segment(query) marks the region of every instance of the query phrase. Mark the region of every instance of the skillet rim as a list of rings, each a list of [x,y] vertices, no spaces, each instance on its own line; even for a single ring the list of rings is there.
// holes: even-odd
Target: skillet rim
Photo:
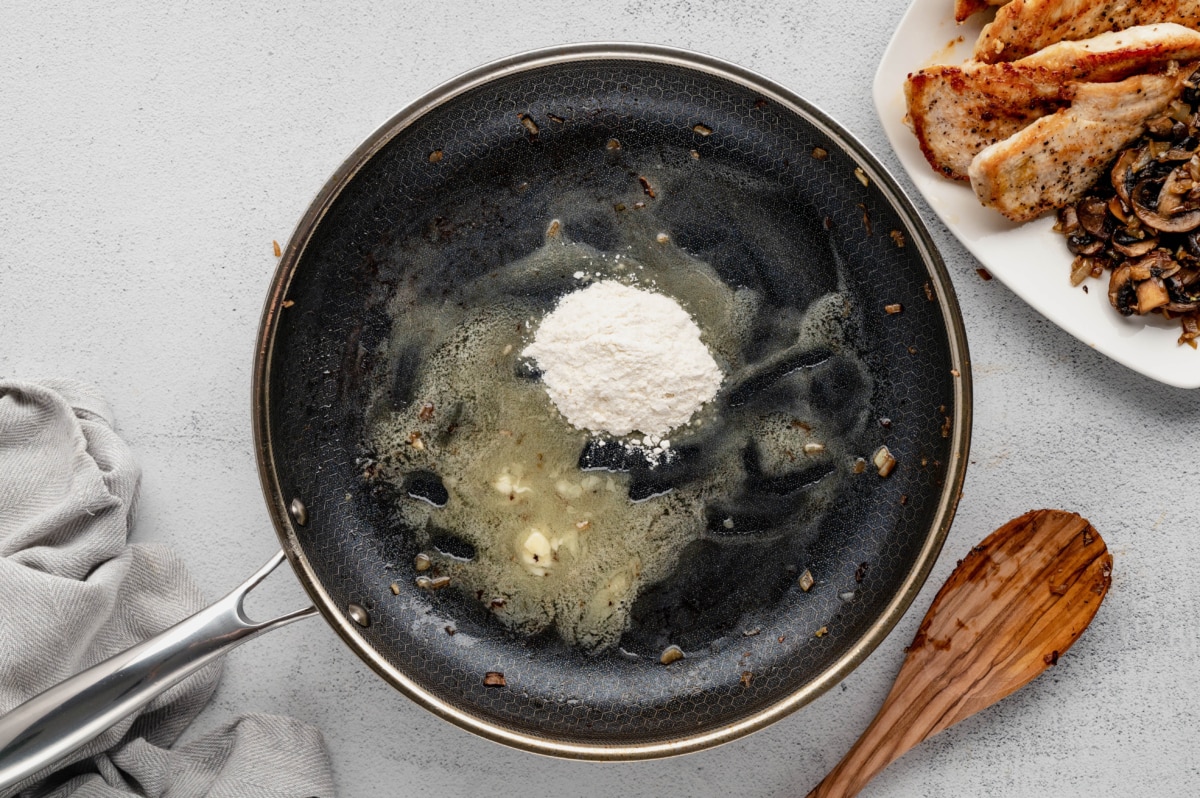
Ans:
[[[282,254],[266,298],[259,329],[252,378],[252,416],[256,463],[268,511],[289,564],[322,616],[349,647],[382,678],[419,705],[459,727],[496,742],[528,752],[579,760],[628,761],[658,758],[696,751],[729,742],[769,725],[820,696],[856,668],[879,645],[904,614],[924,584],[940,552],[951,525],[962,490],[969,453],[972,406],[972,384],[965,328],[950,275],[914,205],[891,175],[860,142],[820,110],[789,89],[754,72],[718,58],[675,47],[626,42],[598,42],[555,46],[515,54],[465,72],[414,100],[368,136],[336,170],[305,211]],[[670,65],[695,71],[744,86],[810,122],[858,163],[902,219],[928,271],[948,334],[947,342],[955,375],[950,458],[936,511],[918,556],[891,600],[863,636],[826,669],[793,693],[741,720],[704,733],[645,744],[585,744],[520,733],[472,715],[432,695],[375,651],[345,612],[324,589],[300,545],[292,517],[276,476],[269,415],[269,391],[274,343],[283,302],[310,239],[336,199],[367,162],[392,139],[426,113],[464,93],[499,78],[544,67],[597,60],[618,60]]]

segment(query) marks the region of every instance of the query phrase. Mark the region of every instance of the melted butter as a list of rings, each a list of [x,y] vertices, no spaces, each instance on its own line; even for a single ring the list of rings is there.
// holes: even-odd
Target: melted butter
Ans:
[[[764,469],[787,469],[809,441],[822,437],[822,457],[845,458],[845,453],[810,424],[796,425],[792,414],[761,415],[739,422],[744,429],[736,436],[713,433],[727,424],[710,404],[670,437],[673,450],[696,440],[711,448],[712,468],[640,501],[630,501],[630,473],[580,470],[579,462],[589,437],[559,416],[540,381],[525,375],[520,355],[540,317],[550,309],[543,287],[558,286],[561,294],[595,280],[614,279],[673,297],[690,313],[702,330],[702,338],[727,374],[737,373],[739,354],[760,300],[752,290],[734,291],[711,270],[650,229],[638,231],[618,253],[603,253],[568,240],[555,222],[540,250],[463,290],[463,301],[432,307],[415,306],[401,294],[396,299],[396,349],[419,344],[422,351],[413,401],[378,417],[373,437],[383,477],[402,489],[413,472],[438,474],[449,498],[438,506],[415,495],[395,507],[401,526],[413,531],[440,572],[450,575],[452,586],[490,607],[500,621],[514,630],[532,634],[553,626],[566,642],[593,651],[614,645],[628,626],[630,608],[641,589],[669,577],[684,547],[704,535],[706,505],[721,500],[739,478],[745,437],[759,441]],[[845,303],[836,294],[796,319],[798,341],[826,342]],[[476,550],[473,558],[452,557],[429,544],[445,533],[469,543]],[[833,481],[814,490],[815,507],[832,499]]]

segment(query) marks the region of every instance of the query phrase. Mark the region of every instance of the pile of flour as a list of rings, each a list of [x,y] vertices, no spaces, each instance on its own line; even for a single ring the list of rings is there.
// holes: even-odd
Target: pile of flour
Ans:
[[[642,433],[642,445],[660,449],[669,444],[666,437],[673,429],[689,421],[695,412],[715,396],[724,375],[701,338],[700,329],[686,311],[672,298],[605,279],[568,294],[542,322],[522,354],[535,360],[551,400],[569,423],[579,429],[619,436]]]

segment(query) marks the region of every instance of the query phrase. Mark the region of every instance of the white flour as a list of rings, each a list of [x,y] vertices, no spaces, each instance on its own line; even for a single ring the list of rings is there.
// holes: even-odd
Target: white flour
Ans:
[[[686,422],[718,389],[724,376],[700,336],[700,328],[674,299],[609,280],[598,282],[567,295],[541,323],[532,342],[521,354],[535,359],[550,398],[569,423],[578,428],[622,437],[637,431],[644,436],[641,445],[661,450],[668,444],[663,438],[673,429]]]

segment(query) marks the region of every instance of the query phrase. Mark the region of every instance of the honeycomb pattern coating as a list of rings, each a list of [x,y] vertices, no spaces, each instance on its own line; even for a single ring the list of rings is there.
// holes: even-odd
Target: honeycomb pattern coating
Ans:
[[[915,246],[900,246],[892,230],[912,241],[915,234],[874,184],[855,176],[860,163],[807,120],[737,84],[696,71],[663,64],[594,61],[523,71],[462,94],[403,129],[364,166],[315,230],[298,266],[275,342],[269,413],[278,482],[284,495],[304,498],[311,519],[297,534],[319,580],[340,608],[354,602],[368,609],[373,623],[361,632],[377,652],[434,696],[499,727],[567,742],[644,744],[717,729],[770,706],[810,682],[864,636],[914,565],[943,492],[952,441],[941,432],[954,395],[946,320],[924,287],[934,279]],[[557,192],[592,192],[596,212],[567,223],[572,235],[603,247],[613,205],[645,198],[630,170],[614,164],[604,144],[612,137],[671,191],[670,221],[684,232],[679,242],[712,262],[729,282],[762,286],[799,307],[834,286],[851,296],[856,347],[872,378],[865,456],[885,442],[901,463],[888,480],[868,472],[850,482],[816,540],[788,554],[782,573],[811,570],[818,582],[807,594],[792,586],[668,668],[644,652],[587,657],[558,643],[552,634],[527,640],[508,635],[480,608],[448,591],[428,592],[414,588],[410,565],[416,546],[387,527],[387,494],[362,476],[365,409],[373,390],[388,390],[386,367],[374,357],[391,329],[385,306],[413,253],[434,241],[440,262],[429,264],[423,290],[434,292],[448,280],[477,278],[537,248]],[[485,687],[483,675],[502,671],[506,687]],[[905,310],[890,316],[882,309],[895,302]],[[522,121],[524,114],[538,126],[536,137]]]

